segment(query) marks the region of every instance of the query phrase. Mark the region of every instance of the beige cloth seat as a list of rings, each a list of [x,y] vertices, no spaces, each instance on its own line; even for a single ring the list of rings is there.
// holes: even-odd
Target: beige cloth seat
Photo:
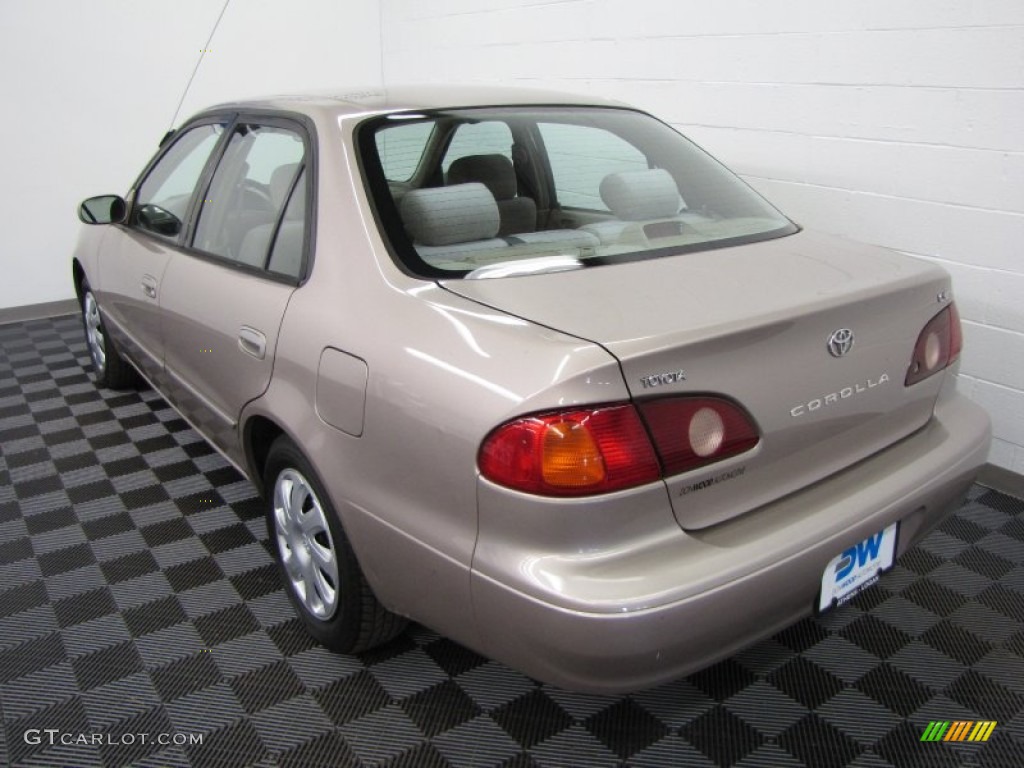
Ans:
[[[411,190],[404,195],[399,204],[401,219],[420,257],[430,264],[456,258],[461,254],[506,248],[508,243],[496,236],[500,226],[500,214],[493,196],[482,183],[462,184]]]
[[[472,268],[474,264],[493,262],[501,259],[501,252],[507,249],[510,257],[521,258],[527,254],[571,251],[598,246],[598,240],[593,234],[579,230],[549,230],[498,237],[500,216],[497,204],[487,187],[480,183],[463,184],[412,190],[402,197],[399,207],[401,218],[419,256],[429,264],[451,268]]]
[[[627,234],[637,229],[647,222],[674,219],[685,206],[674,179],[664,168],[614,173],[607,175],[600,184],[599,191],[602,200],[616,219],[584,225],[581,229],[595,235],[604,244],[614,244]]]
[[[282,206],[289,205],[275,238],[268,270],[297,277],[300,271],[305,228],[305,184],[301,182],[295,187],[294,198],[289,202],[287,197],[292,188],[300,164],[283,165],[273,171],[269,183],[269,192],[275,211],[280,211]],[[275,223],[265,223],[254,227],[246,234],[238,253],[238,260],[243,263],[262,268],[266,262],[271,239],[274,235]]]
[[[517,182],[513,163],[506,156],[499,154],[465,156],[456,160],[451,165],[447,174],[447,184],[452,185],[476,182],[484,184],[494,197],[500,216],[498,235],[502,237],[515,234],[535,231],[537,224],[537,210],[535,201],[528,197],[517,196]]]

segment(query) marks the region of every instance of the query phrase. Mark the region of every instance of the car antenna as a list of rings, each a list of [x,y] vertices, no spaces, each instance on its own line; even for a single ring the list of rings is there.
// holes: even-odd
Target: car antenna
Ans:
[[[206,53],[209,49],[213,38],[231,0],[225,0],[224,4],[218,17],[214,24],[206,43],[202,50],[194,68],[182,94],[172,118],[171,125],[172,130],[185,99],[202,61]]]

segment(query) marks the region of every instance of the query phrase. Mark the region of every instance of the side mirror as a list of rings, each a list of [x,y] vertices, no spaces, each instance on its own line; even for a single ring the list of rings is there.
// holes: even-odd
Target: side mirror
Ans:
[[[122,222],[125,218],[127,209],[124,199],[117,195],[102,195],[89,198],[83,201],[80,206],[78,212],[79,219],[86,224],[106,224]]]

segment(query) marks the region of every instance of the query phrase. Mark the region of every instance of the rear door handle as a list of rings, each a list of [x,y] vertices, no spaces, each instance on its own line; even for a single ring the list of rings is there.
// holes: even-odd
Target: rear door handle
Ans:
[[[157,281],[152,275],[144,275],[141,280],[141,286],[145,295],[150,298],[155,299],[157,295]]]
[[[246,353],[256,358],[261,360],[265,358],[266,348],[266,338],[264,334],[259,331],[248,326],[242,326],[239,331],[238,336],[238,343],[241,350]]]

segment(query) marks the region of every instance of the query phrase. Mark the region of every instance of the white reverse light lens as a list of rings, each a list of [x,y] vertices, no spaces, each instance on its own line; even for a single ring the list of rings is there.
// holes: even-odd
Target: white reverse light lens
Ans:
[[[725,435],[725,429],[723,421],[717,411],[709,407],[703,407],[696,412],[690,420],[688,436],[692,451],[701,458],[713,455],[721,448]]]
[[[937,333],[932,332],[928,336],[925,343],[924,354],[924,360],[925,366],[928,371],[934,370],[939,363],[942,352],[942,343]]]

